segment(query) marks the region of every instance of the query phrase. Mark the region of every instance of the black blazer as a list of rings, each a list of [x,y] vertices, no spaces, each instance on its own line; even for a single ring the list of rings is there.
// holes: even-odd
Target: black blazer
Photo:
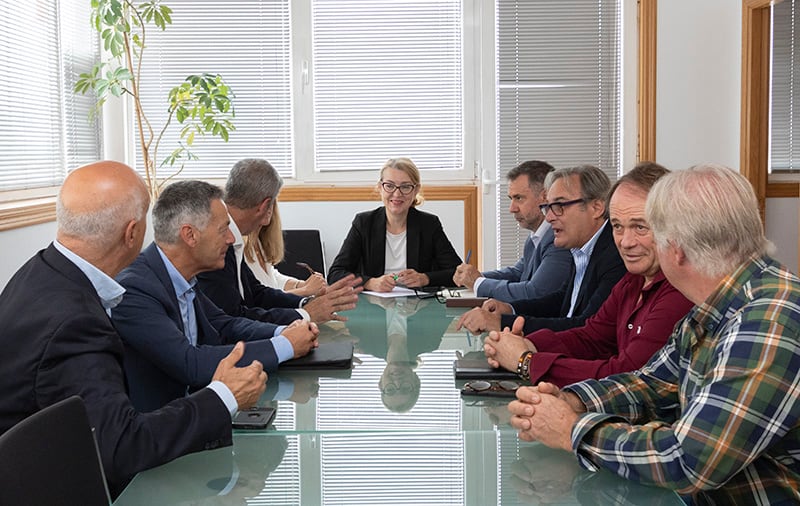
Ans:
[[[205,295],[228,315],[242,317],[279,324],[287,324],[302,317],[294,308],[299,308],[302,297],[269,287],[264,286],[255,276],[245,261],[241,262],[241,278],[244,297],[240,294],[238,280],[236,273],[236,261],[234,248],[231,244],[226,253],[225,264],[222,269],[202,273],[197,275],[198,285]]]
[[[524,331],[527,334],[542,328],[546,328],[556,331],[583,326],[586,320],[597,312],[602,304],[608,297],[613,287],[627,272],[613,239],[611,225],[607,222],[599,236],[591,255],[576,301],[576,307],[572,317],[566,318],[570,308],[572,289],[576,273],[573,261],[569,278],[558,291],[539,298],[513,301],[512,305],[517,315],[503,315],[501,321],[501,327],[511,326],[518,315],[524,315],[526,320]]]
[[[328,281],[332,283],[351,273],[361,276],[363,283],[374,277],[382,276],[385,270],[386,218],[385,208],[381,207],[374,210],[357,214],[339,252],[329,270]],[[420,211],[413,207],[409,211],[407,221],[407,267],[427,275],[430,280],[429,286],[452,286],[454,273],[461,260],[448,239],[437,216]]]
[[[84,400],[91,424],[94,428],[102,461],[112,494],[116,496],[135,473],[164,463],[185,454],[231,443],[231,419],[228,410],[213,391],[206,389],[174,401],[159,410],[144,414],[134,408],[127,395],[122,366],[123,345],[88,277],[51,245],[31,259],[13,276],[0,296],[0,345],[4,351],[3,373],[0,377],[0,434],[24,418],[56,402],[77,394]]]
[[[245,352],[238,365],[245,366],[258,359],[268,371],[277,369],[278,361],[271,339],[276,329],[277,325],[227,315],[214,305],[200,290],[196,290],[194,306],[198,330],[198,346],[192,346],[186,336],[175,291],[163,261],[155,245],[151,243],[132,264],[117,276],[117,280],[127,291],[121,303],[112,310],[113,321],[125,345],[124,367],[130,390],[130,396],[135,408],[145,411],[156,409],[172,400],[184,396],[187,390],[194,391],[209,384],[220,360],[229,354],[238,340],[246,341]]]

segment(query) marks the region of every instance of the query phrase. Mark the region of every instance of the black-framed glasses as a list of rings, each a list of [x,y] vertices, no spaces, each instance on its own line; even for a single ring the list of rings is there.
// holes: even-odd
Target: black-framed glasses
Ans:
[[[508,380],[496,381],[476,380],[464,384],[463,391],[468,393],[499,392],[503,392],[513,394],[521,385],[517,382]]]
[[[543,215],[547,215],[548,210],[552,212],[555,216],[562,216],[564,212],[564,208],[576,204],[581,203],[585,203],[586,199],[580,198],[582,199],[578,199],[567,201],[562,201],[550,203],[542,204],[539,205],[539,208]]]
[[[399,190],[402,195],[407,195],[414,191],[417,185],[408,183],[405,183],[398,185],[392,182],[380,181],[379,185],[380,184],[384,191],[390,194],[395,192],[395,190]]]

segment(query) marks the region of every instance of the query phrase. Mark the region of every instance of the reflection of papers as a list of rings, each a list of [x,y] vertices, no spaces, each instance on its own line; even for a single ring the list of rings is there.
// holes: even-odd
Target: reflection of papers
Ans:
[[[400,287],[396,287],[390,292],[384,292],[368,291],[366,290],[361,293],[365,294],[383,298],[390,298],[412,296],[416,295],[415,291],[412,289]]]

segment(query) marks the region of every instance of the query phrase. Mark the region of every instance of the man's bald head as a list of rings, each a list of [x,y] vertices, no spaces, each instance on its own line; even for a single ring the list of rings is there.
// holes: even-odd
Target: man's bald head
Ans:
[[[64,181],[58,196],[56,209],[59,241],[66,240],[89,242],[99,250],[106,250],[114,247],[117,242],[121,241],[124,229],[131,220],[144,221],[149,203],[149,194],[141,177],[127,165],[112,161],[101,161],[81,167],[70,173]]]

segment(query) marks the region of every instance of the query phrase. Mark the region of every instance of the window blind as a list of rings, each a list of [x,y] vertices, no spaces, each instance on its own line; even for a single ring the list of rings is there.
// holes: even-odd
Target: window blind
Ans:
[[[788,0],[772,5],[772,25],[770,131],[770,156],[769,169],[771,173],[800,173],[800,142],[794,142],[799,133],[793,128],[800,125],[800,104],[796,104],[794,99],[800,83],[800,42],[797,31],[797,6],[795,0]]]
[[[620,172],[620,123],[621,13],[620,0],[496,0],[497,148],[497,192],[498,265],[514,264],[520,256],[529,231],[521,230],[508,212],[506,172],[522,161],[532,159],[543,160],[558,168],[591,163],[605,171],[613,181]]]
[[[460,0],[415,1],[401,0],[314,0],[312,5],[314,132],[315,165],[317,171],[356,170],[377,170],[389,157],[408,156],[422,169],[460,169],[463,165],[462,60],[462,16]]]
[[[6,190],[54,186],[60,184],[68,170],[99,159],[102,152],[98,122],[88,118],[94,103],[93,97],[76,95],[72,89],[79,73],[89,71],[99,54],[95,37],[89,22],[89,2],[77,0],[62,0],[61,2],[41,1],[31,3],[7,2],[0,3],[0,89],[4,90],[0,98],[0,154],[0,189]]]
[[[204,73],[220,74],[233,90],[236,130],[230,133],[229,143],[213,137],[196,138],[191,150],[200,158],[186,163],[180,178],[225,178],[235,162],[246,157],[266,158],[284,176],[293,176],[292,135],[292,105],[290,89],[291,51],[289,0],[170,0],[173,24],[162,31],[148,27],[146,52],[142,69],[141,99],[145,110],[155,128],[163,128],[167,118],[167,98],[169,90],[178,85],[189,75]],[[159,149],[157,164],[161,162],[170,152],[178,147],[179,125],[174,120]],[[159,178],[170,175],[174,171],[167,167],[159,169]],[[137,145],[136,160],[137,168],[141,168],[141,157]]]

